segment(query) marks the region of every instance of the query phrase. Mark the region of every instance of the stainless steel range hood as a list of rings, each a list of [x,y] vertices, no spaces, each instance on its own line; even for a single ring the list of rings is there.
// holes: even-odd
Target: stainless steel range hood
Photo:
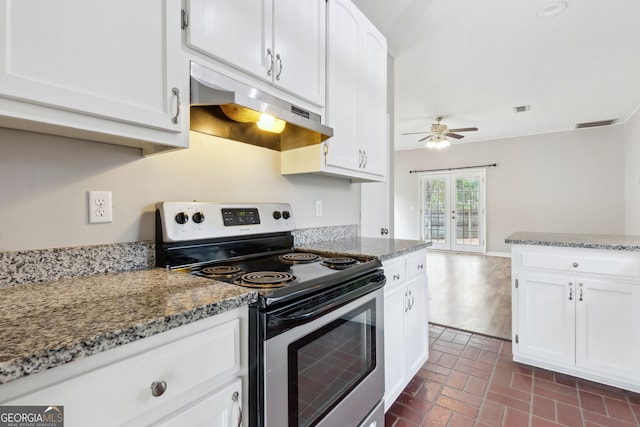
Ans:
[[[333,135],[333,129],[321,124],[321,116],[251,87],[196,63],[191,62],[191,130],[280,151],[318,144]],[[259,129],[256,123],[263,113],[287,122],[282,133],[273,133]]]

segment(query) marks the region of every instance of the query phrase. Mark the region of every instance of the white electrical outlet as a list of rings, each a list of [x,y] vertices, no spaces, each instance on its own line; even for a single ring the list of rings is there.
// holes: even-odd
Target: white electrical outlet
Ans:
[[[113,222],[112,201],[112,191],[88,191],[88,204],[89,222],[90,224],[97,223],[109,223]]]
[[[323,205],[322,200],[316,200],[315,203],[316,212],[316,216],[321,217],[323,213]]]

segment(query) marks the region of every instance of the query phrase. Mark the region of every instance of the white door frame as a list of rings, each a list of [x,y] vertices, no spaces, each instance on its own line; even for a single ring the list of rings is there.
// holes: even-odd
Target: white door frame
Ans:
[[[422,240],[426,240],[425,231],[425,221],[424,208],[425,204],[424,195],[423,181],[425,177],[434,178],[445,178],[446,184],[447,197],[445,198],[446,240],[444,244],[433,244],[431,249],[456,251],[461,252],[486,253],[486,168],[478,168],[477,169],[457,170],[447,171],[425,172],[419,174],[419,178],[420,224],[420,236]],[[457,245],[455,242],[455,230],[454,223],[451,219],[451,204],[455,198],[454,189],[455,178],[467,176],[480,176],[479,191],[479,219],[479,245],[475,246],[467,245]]]

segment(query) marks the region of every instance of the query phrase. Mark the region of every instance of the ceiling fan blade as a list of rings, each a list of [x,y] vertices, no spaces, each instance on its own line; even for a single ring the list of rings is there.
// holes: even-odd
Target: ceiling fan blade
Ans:
[[[415,132],[403,133],[400,135],[410,135],[419,134],[432,133],[429,131],[424,131],[420,132]]]
[[[463,128],[451,129],[447,130],[450,132],[459,132],[474,131],[478,131],[478,128],[476,127],[471,127],[467,128]]]
[[[418,140],[417,142],[420,142],[429,140],[433,138],[433,135],[430,135],[428,136]]]
[[[449,137],[451,137],[457,139],[461,139],[465,136],[449,132],[444,136]]]

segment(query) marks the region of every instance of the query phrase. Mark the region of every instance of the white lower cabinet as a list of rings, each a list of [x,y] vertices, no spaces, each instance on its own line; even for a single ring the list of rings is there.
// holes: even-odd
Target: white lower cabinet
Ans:
[[[384,293],[385,369],[385,384],[384,407],[385,413],[428,358],[428,305],[426,263],[426,250],[420,250],[410,254],[384,261],[383,266],[387,280]]]
[[[637,268],[640,264],[640,254],[618,251],[605,251],[590,249],[578,249],[514,246],[512,250],[513,310],[513,350],[514,360],[638,392],[640,388],[640,276]]]
[[[0,392],[0,405],[53,405],[64,406],[65,426],[163,425],[172,426],[240,426],[241,410],[247,406],[243,401],[243,385],[246,381],[246,331],[246,307],[227,312],[73,362],[2,385]]]

